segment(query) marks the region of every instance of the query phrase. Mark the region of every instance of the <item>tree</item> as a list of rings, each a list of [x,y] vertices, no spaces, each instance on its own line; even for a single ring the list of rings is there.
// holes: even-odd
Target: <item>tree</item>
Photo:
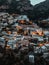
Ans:
[[[7,2],[7,0],[0,0],[0,6],[6,4]]]

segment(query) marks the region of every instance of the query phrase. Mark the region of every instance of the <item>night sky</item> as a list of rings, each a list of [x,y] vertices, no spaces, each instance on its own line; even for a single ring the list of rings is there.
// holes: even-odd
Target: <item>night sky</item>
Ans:
[[[44,1],[46,0],[31,0],[31,3],[34,5]]]

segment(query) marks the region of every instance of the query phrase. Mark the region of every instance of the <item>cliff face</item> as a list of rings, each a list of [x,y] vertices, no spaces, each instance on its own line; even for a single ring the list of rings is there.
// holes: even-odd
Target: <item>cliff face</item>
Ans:
[[[14,0],[14,2],[12,1],[11,0],[10,9],[13,9],[22,14],[27,14],[27,11],[32,11],[33,10],[33,6],[31,5],[30,0]]]
[[[47,0],[34,6],[34,11],[33,9],[34,15],[37,15],[33,17],[36,19],[37,17],[37,19],[41,19],[49,17],[49,0]]]
[[[30,4],[30,0],[20,0],[18,3],[17,9],[21,9],[19,10],[21,11],[24,12],[22,11],[32,10],[33,8],[34,7]]]
[[[15,2],[16,3],[12,2],[14,3],[10,2],[13,4],[9,5],[12,7],[10,7],[11,11],[12,9],[16,11],[16,12],[20,14],[24,14],[28,15],[30,19],[35,19],[33,20],[38,19],[36,20],[40,19],[44,19],[49,17],[49,0],[47,0],[36,5],[35,6],[31,5],[30,0],[15,0],[17,1],[14,0]],[[13,7],[14,7],[14,8],[13,9]]]
[[[0,8],[0,11],[4,11],[4,8],[6,9],[5,11],[10,13],[25,14],[25,15],[28,15],[30,18],[32,17],[33,5],[32,6],[30,0],[0,0],[0,7],[5,6],[3,8]],[[7,6],[7,7],[6,7]],[[8,7],[8,8],[7,7]],[[7,9],[6,8],[7,8]],[[3,10],[2,9],[3,9]],[[30,17],[31,16],[31,17]]]

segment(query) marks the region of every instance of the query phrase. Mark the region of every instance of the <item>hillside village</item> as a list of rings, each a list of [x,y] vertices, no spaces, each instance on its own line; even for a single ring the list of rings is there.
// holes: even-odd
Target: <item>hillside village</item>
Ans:
[[[4,42],[6,42],[6,39],[9,47],[10,46],[11,48],[14,48],[14,46],[16,45],[16,43],[19,43],[20,40],[22,42],[25,41],[25,40],[29,42],[29,44],[32,43],[32,44],[37,44],[38,45],[39,44],[49,43],[49,30],[43,29],[33,22],[34,22],[29,20],[29,18],[26,15],[17,15],[17,14],[12,14],[11,16],[10,14],[7,13],[2,13],[0,14],[0,31],[1,33],[0,33],[0,43],[2,45],[3,44],[4,47]],[[29,41],[29,40],[31,40]],[[14,41],[12,42],[12,41]],[[35,40],[35,41],[34,40]],[[32,42],[31,42],[32,41]],[[3,43],[2,42],[3,42]],[[14,43],[14,44],[13,44]]]
[[[34,6],[31,4],[30,0],[0,0],[0,65],[49,65],[49,13],[48,15],[49,11],[49,7],[48,4],[49,6],[49,1],[47,0],[45,0],[45,1],[38,4]]]

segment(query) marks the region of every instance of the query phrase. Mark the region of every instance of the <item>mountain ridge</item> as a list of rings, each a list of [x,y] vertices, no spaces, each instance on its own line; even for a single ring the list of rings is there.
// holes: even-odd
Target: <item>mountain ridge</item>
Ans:
[[[8,4],[8,10],[5,10],[10,13],[15,13],[28,15],[29,18],[35,20],[41,19],[39,20],[44,19],[49,17],[49,0],[47,0],[38,4],[34,6],[31,4],[30,0],[5,0],[7,1],[3,0],[0,0],[0,7],[2,5],[6,5],[7,6]]]

